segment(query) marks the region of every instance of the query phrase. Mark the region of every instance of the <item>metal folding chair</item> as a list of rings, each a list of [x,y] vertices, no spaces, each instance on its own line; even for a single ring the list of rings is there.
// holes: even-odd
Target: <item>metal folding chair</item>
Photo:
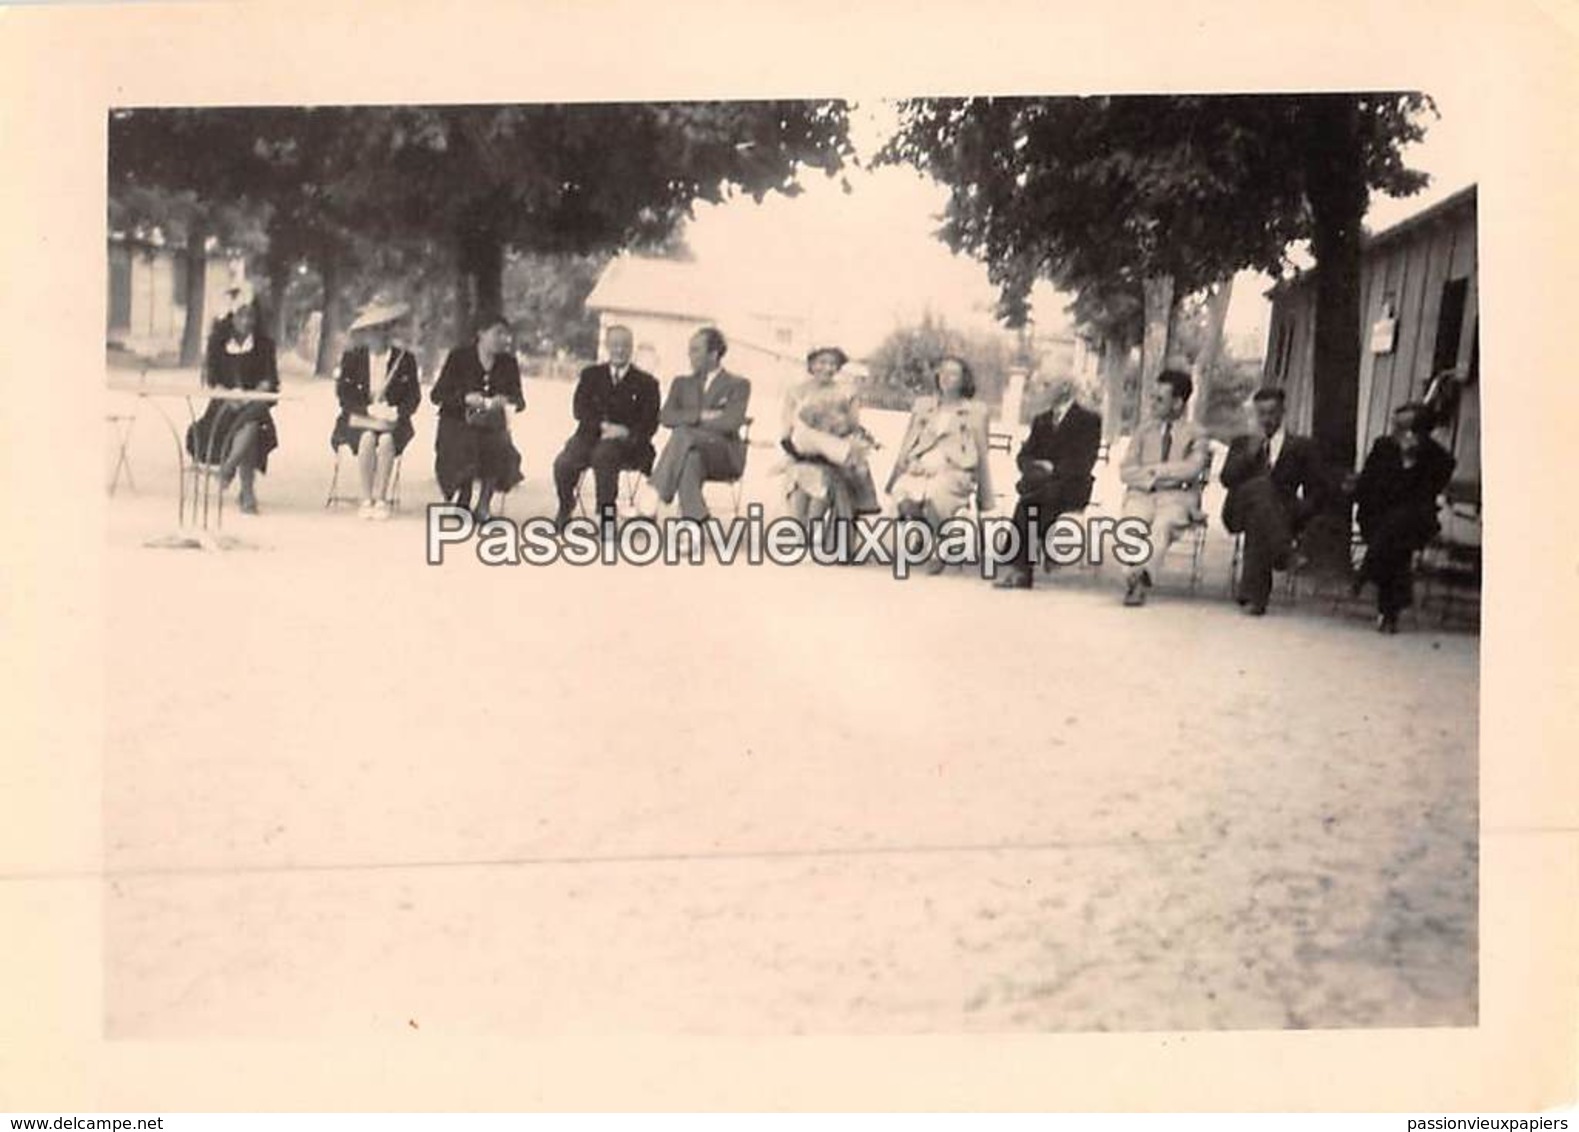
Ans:
[[[344,446],[336,446],[331,480],[324,504],[326,510],[338,504],[357,504],[361,502],[360,496],[340,494],[339,487],[342,460],[345,450]],[[402,455],[397,453],[394,458],[387,495],[391,511],[398,511],[400,507],[400,494]]]
[[[1294,607],[1298,601],[1298,582],[1303,573],[1305,561],[1299,553],[1297,544],[1292,551],[1288,566],[1285,570],[1278,572],[1283,574],[1283,590],[1289,605]],[[1234,595],[1242,572],[1245,534],[1239,531],[1234,535],[1230,568],[1228,574],[1227,593],[1230,598]]]
[[[616,504],[623,505],[626,511],[635,512],[640,491],[647,478],[639,469],[623,468],[619,472],[619,487]],[[578,476],[575,489],[576,508],[579,515],[586,517],[590,514],[585,497],[585,490],[590,474],[590,469],[585,469]]]
[[[741,471],[737,476],[706,481],[712,483],[723,483],[729,486],[734,516],[739,517],[743,511],[745,467],[751,444],[750,433],[754,418],[748,417],[744,418],[740,433],[743,454]]]
[[[132,491],[136,490],[128,455],[128,448],[132,431],[136,418],[134,414],[108,413],[105,418],[114,433],[117,444],[116,460],[109,487],[109,495],[114,495],[123,471],[129,487]]]

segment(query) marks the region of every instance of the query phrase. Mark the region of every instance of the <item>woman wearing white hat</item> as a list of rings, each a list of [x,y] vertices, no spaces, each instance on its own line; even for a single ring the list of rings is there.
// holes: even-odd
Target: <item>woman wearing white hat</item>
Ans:
[[[823,518],[837,524],[881,510],[867,456],[877,445],[870,433],[860,424],[857,390],[838,376],[849,357],[837,345],[814,348],[807,356],[808,377],[788,390],[783,407],[781,445],[788,458],[783,470],[785,492],[790,512],[810,531],[812,522]]]
[[[376,304],[366,309],[351,326],[354,344],[342,355],[336,381],[336,393],[341,409],[331,436],[331,449],[349,448],[357,456],[361,486],[361,518],[385,520],[390,515],[389,490],[395,458],[402,453],[414,434],[411,417],[422,402],[416,355],[401,342],[400,330],[410,314],[405,304]]]

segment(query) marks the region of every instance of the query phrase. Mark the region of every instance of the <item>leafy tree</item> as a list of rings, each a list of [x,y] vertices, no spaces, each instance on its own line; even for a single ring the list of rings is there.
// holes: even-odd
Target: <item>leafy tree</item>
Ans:
[[[901,127],[882,153],[882,161],[911,163],[949,186],[951,195],[940,234],[951,246],[982,258],[1001,293],[1000,314],[1011,324],[1026,317],[1031,286],[1041,277],[1078,296],[1076,314],[1092,318],[1118,354],[1140,342],[1147,381],[1162,367],[1180,300],[1248,268],[1279,273],[1289,243],[1309,236],[1324,270],[1318,300],[1317,359],[1320,389],[1317,430],[1335,461],[1352,461],[1353,391],[1358,371],[1356,302],[1360,223],[1370,188],[1403,195],[1422,187],[1425,177],[1403,166],[1401,148],[1422,136],[1430,99],[1416,93],[1295,96],[1175,96],[919,99],[901,104]]]
[[[320,370],[333,349],[346,281],[370,247],[441,244],[456,278],[455,328],[458,333],[478,309],[502,307],[507,252],[584,256],[618,247],[662,244],[699,200],[720,201],[733,192],[794,194],[804,168],[836,173],[850,153],[846,104],[834,101],[224,109],[137,109],[111,115],[111,185],[151,185],[194,192],[201,201],[258,200],[270,206],[270,280],[287,279],[294,263],[310,260],[323,278],[325,311]]]
[[[589,255],[549,255],[512,252],[507,257],[504,274],[504,306],[515,323],[518,344],[536,353],[549,354],[561,349],[576,357],[591,357],[597,350],[598,319],[584,304],[611,256],[606,251]]]
[[[887,408],[908,408],[916,395],[932,392],[937,363],[946,355],[962,356],[970,366],[977,382],[977,396],[991,403],[999,403],[1013,359],[1011,345],[998,336],[966,332],[951,326],[941,317],[928,310],[917,324],[895,327],[868,359],[869,374],[863,394],[871,404]]]

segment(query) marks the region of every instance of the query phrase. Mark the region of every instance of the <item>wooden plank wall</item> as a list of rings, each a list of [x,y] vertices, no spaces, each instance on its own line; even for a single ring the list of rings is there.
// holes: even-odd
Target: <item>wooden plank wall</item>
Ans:
[[[1356,450],[1362,460],[1375,438],[1388,430],[1392,408],[1422,395],[1431,379],[1443,285],[1453,279],[1469,280],[1457,365],[1468,373],[1478,330],[1478,286],[1475,208],[1454,211],[1367,252],[1361,280],[1361,359]],[[1276,295],[1270,324],[1265,379],[1288,390],[1290,426],[1309,433],[1313,396],[1314,286],[1308,281]],[[1459,462],[1456,478],[1479,481],[1480,419],[1478,385],[1466,389],[1451,436]],[[1370,353],[1370,328],[1383,314],[1389,302],[1398,321],[1394,349],[1388,355]],[[1293,336],[1286,371],[1279,375],[1277,349],[1286,325]]]

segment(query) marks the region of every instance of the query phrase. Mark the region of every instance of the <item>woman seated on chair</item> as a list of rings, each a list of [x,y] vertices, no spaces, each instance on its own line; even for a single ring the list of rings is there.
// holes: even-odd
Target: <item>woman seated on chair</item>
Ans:
[[[1351,584],[1356,597],[1366,581],[1376,584],[1378,632],[1398,633],[1400,613],[1413,604],[1413,558],[1439,533],[1438,498],[1450,483],[1456,459],[1431,436],[1435,423],[1431,409],[1419,402],[1409,402],[1394,409],[1391,434],[1378,437],[1366,458],[1354,492],[1357,523],[1365,543],[1365,556]]]
[[[239,478],[239,507],[244,514],[257,514],[254,474],[266,471],[268,454],[279,444],[269,402],[211,399],[202,416],[187,429],[186,447],[193,460],[201,465],[217,465],[220,488],[226,490],[233,478]],[[279,383],[274,342],[256,328],[260,318],[256,300],[249,290],[239,290],[235,308],[215,325],[206,353],[202,382],[209,387],[242,391],[278,392]]]
[[[991,510],[994,500],[988,463],[988,407],[975,400],[975,380],[968,364],[958,356],[945,356],[935,371],[936,396],[918,396],[887,485],[900,517],[924,520],[936,533],[944,521],[954,515],[974,497],[979,511]],[[944,566],[936,557],[927,565],[927,573],[939,573]]]
[[[810,533],[812,523],[825,519],[829,521],[828,536],[834,536],[833,524],[848,522],[860,515],[876,513],[880,508],[867,456],[877,445],[872,435],[860,425],[856,390],[837,376],[849,358],[839,347],[821,347],[807,354],[809,377],[791,388],[785,397],[780,444],[789,459],[783,470],[785,496],[791,512]]]
[[[416,355],[403,344],[402,330],[410,311],[406,305],[372,305],[350,327],[356,343],[342,355],[336,381],[336,393],[341,409],[330,439],[338,461],[341,448],[350,450],[357,457],[360,479],[360,518],[386,520],[391,511],[390,488],[394,463],[415,433],[410,419],[422,401]]]
[[[493,492],[507,492],[522,480],[520,455],[511,440],[507,412],[525,410],[519,367],[511,349],[511,327],[503,315],[489,315],[481,319],[474,343],[454,349],[448,354],[429,397],[440,408],[436,444],[436,476],[445,500],[471,509],[480,521],[490,517]]]

